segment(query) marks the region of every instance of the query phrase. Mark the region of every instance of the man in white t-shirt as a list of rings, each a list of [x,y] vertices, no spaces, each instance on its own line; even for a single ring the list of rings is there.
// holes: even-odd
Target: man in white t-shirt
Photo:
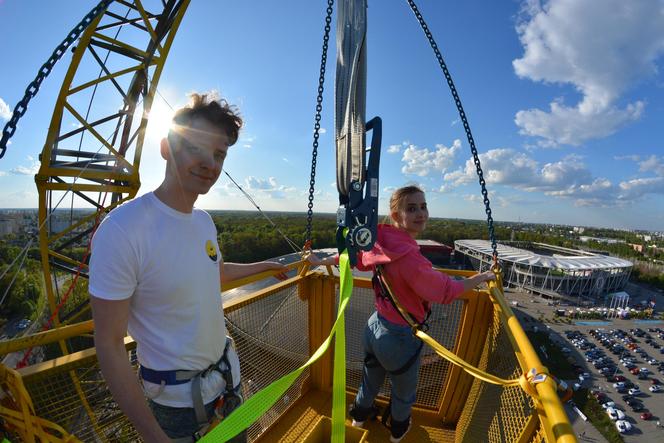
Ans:
[[[218,245],[216,228],[208,213],[193,207],[199,195],[206,194],[218,179],[229,147],[236,142],[243,121],[224,100],[215,100],[207,95],[192,94],[192,103],[176,112],[168,137],[161,141],[161,155],[166,161],[165,179],[157,189],[116,208],[102,221],[93,238],[89,288],[95,328],[95,344],[101,369],[114,398],[145,441],[162,442],[194,440],[214,413],[214,408],[221,397],[236,406],[241,400],[239,362],[231,341],[227,337],[221,299],[221,283],[268,270],[285,271],[284,265],[270,261],[247,264],[224,263]],[[128,331],[136,342],[141,380],[137,379],[128,359],[123,340]],[[247,438],[241,433],[239,440]]]

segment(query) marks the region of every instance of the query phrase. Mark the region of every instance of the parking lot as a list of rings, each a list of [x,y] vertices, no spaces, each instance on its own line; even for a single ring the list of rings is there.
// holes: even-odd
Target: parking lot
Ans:
[[[555,308],[545,300],[531,294],[507,289],[506,296],[512,303],[512,308],[525,329],[538,329],[548,331],[550,336],[568,356],[579,378],[567,382],[590,389],[601,404],[605,404],[607,413],[615,423],[622,420],[618,425],[624,432],[623,437],[626,442],[664,441],[664,321],[648,321],[613,319],[602,321],[574,321],[570,324],[561,321],[552,323]],[[575,430],[582,441],[603,441],[602,437],[569,408],[567,408]],[[662,426],[656,424],[661,420]]]

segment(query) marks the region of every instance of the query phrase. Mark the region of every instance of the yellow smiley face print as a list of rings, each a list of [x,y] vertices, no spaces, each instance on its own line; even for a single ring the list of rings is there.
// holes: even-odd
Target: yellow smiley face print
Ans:
[[[205,247],[206,248],[206,252],[209,257],[213,262],[217,262],[217,250],[212,240],[207,240]]]

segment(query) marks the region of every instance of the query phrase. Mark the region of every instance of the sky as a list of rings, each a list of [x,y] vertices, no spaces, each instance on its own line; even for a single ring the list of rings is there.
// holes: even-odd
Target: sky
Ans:
[[[447,1],[419,0],[418,6],[433,33],[458,90],[479,153],[495,220],[664,231],[664,0],[559,0]],[[167,129],[171,108],[185,105],[189,92],[214,90],[238,107],[246,122],[239,142],[230,150],[224,169],[250,193],[263,210],[306,212],[311,164],[314,119],[326,0],[257,1],[193,0],[180,26],[159,84],[141,160],[141,194],[155,189],[163,179],[164,163],[159,154],[159,141]],[[484,219],[485,211],[469,145],[448,87],[432,51],[406,1],[368,1],[367,119],[377,115],[383,119],[383,141],[380,170],[380,213],[386,213],[389,194],[398,187],[415,183],[425,189],[431,217]],[[92,8],[93,1],[0,0],[0,37],[3,63],[0,72],[0,124],[4,126],[37,70],[74,25]],[[32,100],[0,164],[0,208],[36,207],[38,203],[34,178],[56,98],[72,56],[69,51],[44,82],[38,96]],[[335,212],[338,205],[334,135],[334,73],[336,48],[333,35],[329,49],[313,212]],[[223,174],[214,188],[197,202],[199,207],[216,210],[234,209],[255,210]]]

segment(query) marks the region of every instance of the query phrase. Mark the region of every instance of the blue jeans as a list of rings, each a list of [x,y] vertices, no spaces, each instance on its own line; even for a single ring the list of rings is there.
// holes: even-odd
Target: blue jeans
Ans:
[[[149,405],[160,426],[169,438],[176,439],[187,437],[192,437],[193,442],[193,435],[199,428],[194,410],[193,408],[182,408],[165,406],[148,399]],[[228,442],[243,443],[247,442],[246,429]],[[205,405],[205,408],[208,418],[214,417],[214,407],[217,399]]]
[[[360,408],[370,408],[382,385],[387,374],[401,370],[417,352],[417,357],[412,365],[405,371],[399,374],[390,374],[391,384],[391,414],[394,421],[404,421],[410,417],[412,406],[416,398],[416,391],[420,362],[420,341],[413,335],[409,326],[403,326],[392,323],[382,317],[375,311],[368,321],[363,338],[363,344],[365,353],[374,355],[378,364],[370,365],[364,364],[362,382],[355,401]]]

